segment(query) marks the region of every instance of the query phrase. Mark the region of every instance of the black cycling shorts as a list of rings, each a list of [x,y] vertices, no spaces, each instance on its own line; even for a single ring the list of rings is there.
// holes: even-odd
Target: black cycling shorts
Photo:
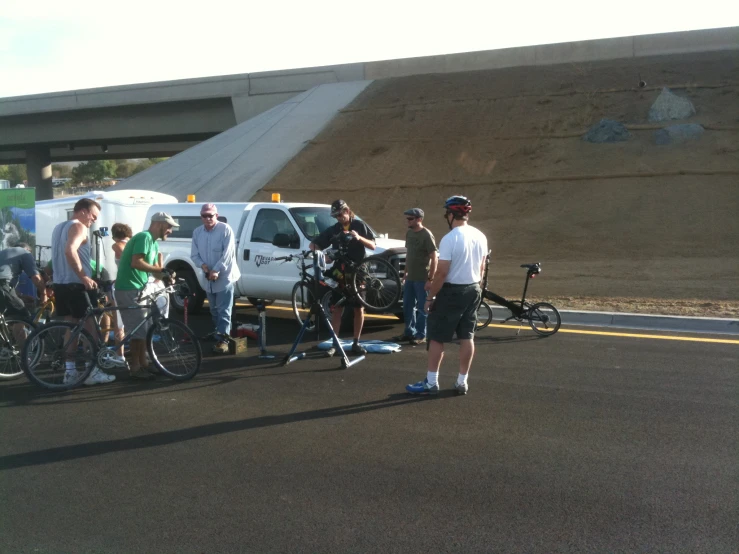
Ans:
[[[95,291],[89,291],[85,290],[83,285],[79,284],[54,284],[54,299],[56,311],[56,316],[61,317],[70,316],[79,319],[83,318],[90,303],[96,306],[96,295]]]

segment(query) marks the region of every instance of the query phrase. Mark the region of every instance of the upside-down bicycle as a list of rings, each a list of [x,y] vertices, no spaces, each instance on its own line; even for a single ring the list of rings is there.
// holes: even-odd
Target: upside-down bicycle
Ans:
[[[146,323],[150,324],[145,340],[149,355],[156,368],[163,374],[175,380],[184,381],[192,378],[200,369],[202,354],[198,339],[192,330],[182,322],[164,318],[157,302],[158,297],[169,293],[184,295],[190,294],[183,280],[178,280],[168,286],[139,297],[139,301],[146,301],[143,305],[100,307],[86,295],[88,304],[84,317],[77,323],[53,321],[39,327],[27,338],[21,359],[25,373],[32,382],[43,388],[56,391],[64,391],[79,386],[92,372],[95,366],[105,370],[114,367],[115,346],[109,346],[101,333],[100,318],[104,313],[120,310],[143,309],[148,310],[146,317],[133,328],[127,331],[124,342]],[[85,328],[85,324],[92,317],[98,335],[94,337]],[[65,370],[69,369],[68,362],[75,370],[71,378]]]
[[[529,281],[542,272],[541,263],[522,264],[521,268],[526,268],[526,276],[521,300],[511,301],[504,298],[487,289],[487,281],[490,258],[489,253],[486,258],[486,262],[483,277],[483,287],[481,300],[477,313],[477,331],[484,329],[492,322],[493,314],[492,307],[484,300],[489,300],[510,310],[511,316],[502,321],[502,323],[514,320],[520,323],[528,323],[534,332],[541,336],[550,336],[557,332],[561,325],[561,317],[557,309],[549,303],[543,302],[532,304],[526,301],[526,297]]]
[[[394,266],[385,258],[374,256],[368,257],[358,263],[351,260],[344,245],[339,243],[335,249],[325,251],[327,256],[334,261],[342,274],[335,288],[330,287],[319,269],[326,266],[318,263],[318,287],[313,286],[315,278],[312,268],[305,263],[306,258],[312,255],[311,251],[306,251],[298,255],[291,255],[275,258],[284,262],[297,260],[301,280],[294,285],[291,297],[294,316],[300,325],[304,323],[301,313],[313,304],[314,289],[318,291],[320,302],[328,314],[332,305],[335,310],[355,301],[367,309],[380,312],[389,310],[399,301],[401,289],[400,277]],[[315,327],[310,325],[307,331],[312,331]]]

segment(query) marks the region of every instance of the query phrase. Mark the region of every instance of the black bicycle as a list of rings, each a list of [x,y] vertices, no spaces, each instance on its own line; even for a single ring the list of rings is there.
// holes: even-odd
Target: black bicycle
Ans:
[[[481,301],[477,313],[477,323],[476,330],[482,330],[492,323],[493,315],[492,307],[484,300],[489,300],[510,310],[511,316],[501,322],[505,323],[514,320],[520,323],[527,322],[534,332],[542,336],[550,336],[557,332],[561,325],[561,317],[557,309],[548,302],[539,302],[532,305],[526,301],[526,297],[529,281],[542,272],[541,263],[522,264],[521,268],[526,268],[526,276],[521,300],[511,301],[504,298],[487,289],[488,268],[490,257],[488,253],[483,276],[483,288]]]
[[[147,350],[154,365],[161,373],[174,380],[183,381],[191,379],[200,369],[202,354],[198,339],[192,330],[182,322],[164,318],[157,299],[171,293],[185,295],[190,293],[182,279],[145,295],[140,294],[138,299],[143,305],[101,307],[87,295],[88,307],[83,318],[77,323],[53,321],[37,328],[27,339],[22,354],[23,368],[30,381],[43,388],[56,391],[65,391],[79,386],[92,372],[96,366],[102,369],[110,369],[114,367],[115,346],[109,345],[101,332],[100,319],[104,313],[119,310],[144,309],[148,310],[147,316],[132,329],[126,329],[125,342],[144,325],[149,324],[146,340]],[[94,338],[85,328],[86,322],[92,318],[98,335]]]
[[[327,256],[333,263],[334,274],[326,277],[322,274],[318,275],[320,300],[326,311],[330,314],[329,305],[333,304],[334,308],[339,308],[354,300],[372,312],[387,312],[399,301],[401,289],[400,277],[397,270],[387,259],[377,256],[370,256],[358,263],[349,258],[347,250],[348,241],[338,241],[335,248],[325,251]],[[293,286],[292,297],[293,311],[297,321],[302,325],[301,311],[308,309],[313,304],[313,269],[305,264],[305,259],[313,254],[310,250],[298,255],[291,255],[275,258],[274,261],[291,261],[297,259],[300,272],[300,280]],[[330,280],[335,278],[334,287],[329,286]],[[338,296],[336,302],[331,301]],[[307,331],[313,331],[311,326]]]

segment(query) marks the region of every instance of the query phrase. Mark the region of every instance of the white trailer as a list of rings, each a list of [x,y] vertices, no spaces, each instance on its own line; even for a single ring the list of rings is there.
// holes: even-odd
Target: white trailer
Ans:
[[[36,245],[51,246],[51,238],[54,227],[59,223],[71,219],[75,203],[82,198],[90,198],[101,204],[101,211],[97,221],[92,226],[89,240],[92,248],[92,256],[95,257],[95,242],[91,232],[104,227],[110,228],[116,223],[124,223],[130,226],[134,234],[149,227],[146,219],[147,211],[152,204],[178,204],[177,200],[174,196],[150,191],[131,189],[133,190],[93,191],[84,195],[74,196],[36,202]],[[102,239],[102,248],[100,254],[100,261],[114,279],[117,273],[112,248],[112,237],[108,236]],[[42,261],[47,261],[50,257],[50,251],[45,249],[42,252]]]

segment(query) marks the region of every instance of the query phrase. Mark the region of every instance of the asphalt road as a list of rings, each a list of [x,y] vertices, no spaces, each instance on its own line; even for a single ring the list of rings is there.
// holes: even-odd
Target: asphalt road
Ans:
[[[739,545],[739,345],[562,332],[546,340],[493,327],[480,335],[467,397],[452,395],[457,347],[452,344],[442,368],[442,394],[437,398],[414,398],[404,394],[404,385],[425,376],[425,349],[407,347],[399,354],[375,355],[344,371],[335,359],[305,359],[283,367],[257,357],[254,349],[243,358],[207,358],[199,375],[189,383],[120,381],[63,394],[42,393],[23,379],[0,384],[0,499],[0,553],[122,552],[339,552],[736,552]],[[270,349],[284,356],[298,328],[275,309],[269,321]],[[387,338],[402,330],[393,320],[369,321],[366,338]],[[204,332],[208,319],[199,316],[190,322]],[[255,321],[255,315],[240,309],[240,320]]]

